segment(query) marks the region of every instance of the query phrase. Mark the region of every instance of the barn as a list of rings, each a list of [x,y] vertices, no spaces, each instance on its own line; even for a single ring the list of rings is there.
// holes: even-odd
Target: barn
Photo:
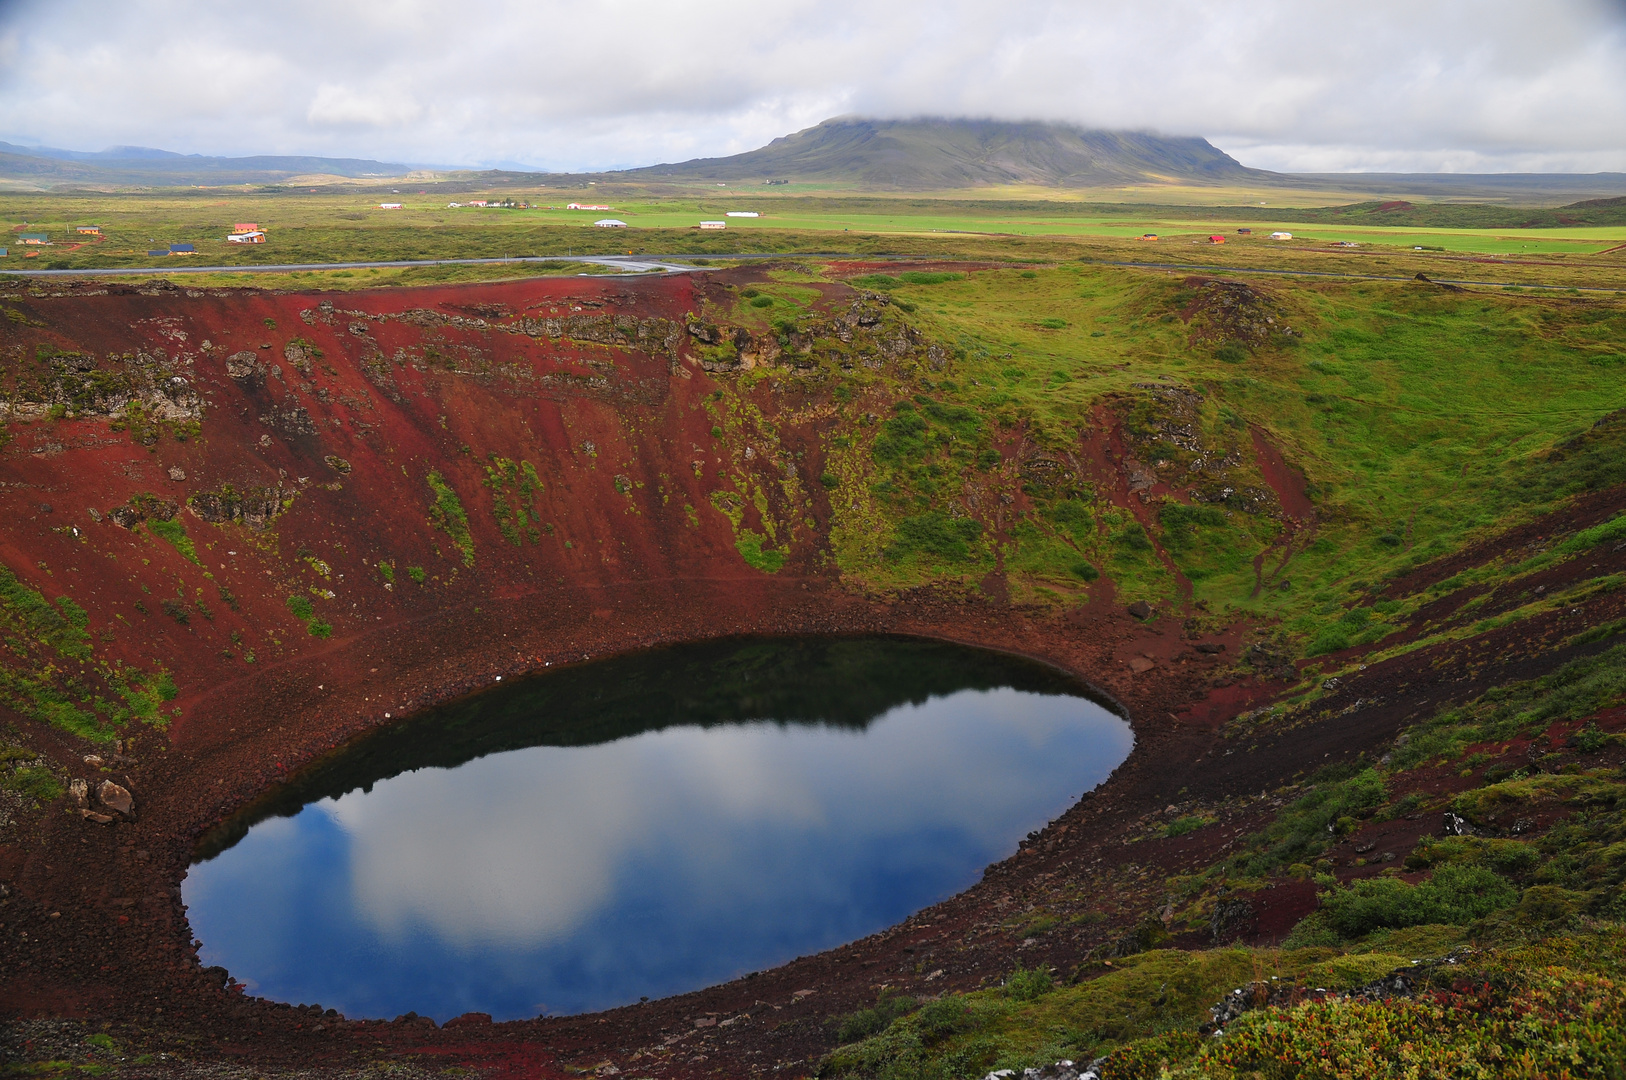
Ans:
[[[594,225],[601,228],[626,228],[627,224],[622,220],[610,218],[595,220]]]

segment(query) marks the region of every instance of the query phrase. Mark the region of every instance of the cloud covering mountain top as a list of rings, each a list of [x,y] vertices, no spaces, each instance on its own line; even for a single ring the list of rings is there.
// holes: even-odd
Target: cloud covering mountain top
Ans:
[[[944,0],[876,5],[796,0],[748,8],[717,2],[492,3],[461,7],[410,0],[346,3],[215,4],[192,0],[119,7],[85,0],[0,0],[0,139],[92,149],[130,143],[204,154],[313,154],[438,164],[518,163],[542,169],[605,169],[736,153],[839,114],[1055,120],[1093,127],[1204,136],[1249,166],[1279,170],[1626,171],[1626,3],[1621,0],[1471,0],[1221,4],[1178,0],[1153,5],[1019,0],[1000,5]]]

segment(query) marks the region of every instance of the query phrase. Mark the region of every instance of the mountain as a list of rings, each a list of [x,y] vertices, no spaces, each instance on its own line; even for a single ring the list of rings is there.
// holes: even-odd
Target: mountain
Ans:
[[[785,180],[843,182],[876,189],[931,190],[1012,185],[1082,187],[1167,181],[1231,183],[1269,176],[1245,167],[1201,138],[1164,136],[1143,132],[1110,132],[1054,123],[948,119],[875,120],[848,117],[831,119],[747,153],[620,171],[609,175],[626,180]]]
[[[362,159],[285,156],[224,157],[184,154],[143,147],[117,147],[102,151],[89,152],[22,146],[0,142],[0,178],[43,186],[102,185],[165,186],[203,184],[273,183],[304,175],[332,175],[350,178],[399,177],[410,171],[406,165]]]

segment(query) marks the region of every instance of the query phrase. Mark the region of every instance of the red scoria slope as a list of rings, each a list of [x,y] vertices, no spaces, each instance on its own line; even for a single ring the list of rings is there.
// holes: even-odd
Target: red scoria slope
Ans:
[[[981,599],[924,590],[880,601],[844,587],[829,558],[823,447],[843,418],[831,401],[805,389],[708,375],[689,320],[723,285],[749,282],[756,270],[658,278],[541,280],[331,295],[73,286],[1,296],[0,345],[11,439],[0,451],[0,590],[35,637],[10,641],[0,731],[35,750],[59,778],[87,781],[86,819],[70,792],[39,810],[0,805],[0,1015],[25,1036],[52,1016],[107,1026],[126,1045],[200,1062],[351,1069],[387,1057],[478,1067],[506,1075],[568,1076],[603,1065],[646,1076],[806,1074],[833,1037],[826,1018],[872,1002],[877,981],[918,993],[975,988],[1023,961],[1067,968],[1160,901],[1156,877],[1114,895],[1108,920],[1023,942],[1011,916],[1104,876],[1130,858],[1119,839],[1184,787],[1194,800],[1252,796],[1275,776],[1379,746],[1419,705],[1375,688],[1424,679],[1442,695],[1498,677],[1500,660],[1449,667],[1449,648],[1377,665],[1339,692],[1381,702],[1354,725],[1337,713],[1295,729],[1289,741],[1228,755],[1218,728],[1273,692],[1246,679],[1210,689],[1217,654],[1194,651],[1176,619],[1131,620],[1103,581],[1092,603],[1058,616],[1010,608],[993,581]],[[1134,719],[1138,748],[1113,779],[962,895],[866,940],[726,985],[607,1014],[506,1024],[348,1021],[244,998],[198,964],[178,890],[197,837],[291,771],[395,716],[529,670],[667,642],[733,633],[910,632],[1021,652],[1062,666],[1114,694]],[[1131,466],[1106,412],[1081,451],[1127,503]],[[1261,935],[1275,936],[1314,899],[1283,888],[1260,914]],[[741,556],[743,529],[774,538],[784,568],[765,574]],[[115,815],[93,792],[107,778],[134,792],[135,815]],[[1505,663],[1522,663],[1545,645],[1509,627]],[[1170,873],[1206,856],[1187,840],[1157,857]],[[855,294],[835,284],[821,290],[833,317],[850,308]],[[168,719],[105,727],[119,707]],[[1603,515],[1625,495],[1612,491],[1587,512]],[[1209,644],[1240,652],[1237,629]]]
[[[0,1009],[15,1016],[73,1016],[121,1022],[156,1047],[186,1041],[196,1054],[346,1062],[377,1045],[378,1025],[330,1023],[319,1038],[301,1013],[243,999],[198,965],[178,893],[195,838],[287,773],[382,721],[526,670],[664,642],[740,633],[890,631],[941,636],[1025,652],[1090,673],[1133,706],[1158,716],[1201,693],[1197,675],[1131,679],[1114,653],[1168,645],[1111,606],[1060,626],[1003,608],[926,595],[876,603],[842,589],[823,547],[829,509],[820,484],[823,439],[837,421],[829,403],[756,392],[761,453],[744,455],[780,524],[784,568],[771,576],[749,565],[736,546],[736,527],[770,530],[749,498],[733,522],[712,498],[740,476],[740,448],[722,449],[707,402],[717,386],[694,356],[685,318],[725,274],[631,279],[576,279],[338,294],[79,286],[10,294],[0,331],[11,416],[0,469],[0,559],[21,589],[84,611],[78,659],[33,646],[7,694],[3,717],[65,777],[87,780],[86,810],[105,814],[96,785],[109,778],[133,791],[137,812],[102,825],[79,814],[72,795],[0,832],[5,924],[33,928],[0,944]],[[597,1051],[602,1029],[571,1020],[483,1031],[530,1070]],[[154,696],[166,673],[178,691],[157,724],[106,725],[123,683]],[[402,1051],[489,1055],[435,1030],[401,1023],[384,1028]],[[617,1039],[656,1038],[680,1000],[617,1020]],[[51,684],[69,689],[57,698],[106,741],[93,744],[47,723]],[[824,1041],[816,1026],[783,1051],[804,1058]],[[853,302],[849,290],[825,287],[831,311]],[[844,995],[827,987],[821,1016]]]

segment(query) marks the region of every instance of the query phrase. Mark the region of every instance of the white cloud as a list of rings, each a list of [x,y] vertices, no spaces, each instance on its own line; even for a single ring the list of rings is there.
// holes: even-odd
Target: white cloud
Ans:
[[[425,110],[408,92],[358,91],[346,86],[324,85],[317,88],[306,114],[307,121],[314,127],[379,128],[400,127],[416,123],[424,118]]]
[[[685,878],[666,882],[668,890],[698,898],[717,890],[833,887],[851,884],[803,866],[794,881],[757,882],[734,845],[771,821],[788,844],[803,832],[825,836],[831,852],[924,828],[954,829],[996,851],[1010,842],[1013,822],[1028,812],[1029,795],[1015,779],[1036,754],[1087,739],[1098,755],[1076,762],[1079,791],[1102,781],[1133,746],[1128,726],[1095,704],[1071,697],[1041,697],[1005,690],[960,692],[923,706],[899,705],[865,732],[758,724],[711,729],[674,728],[590,748],[541,747],[493,755],[462,765],[456,775],[437,768],[404,774],[319,806],[348,835],[351,896],[359,913],[380,932],[395,937],[429,926],[440,939],[472,948],[502,943],[532,947],[566,938],[599,910],[640,856],[659,850],[662,864]],[[236,861],[276,848],[277,833],[258,836],[203,870],[193,888],[232,871]]]
[[[969,0],[896,0],[889,4],[792,0],[745,9],[716,0],[498,1],[450,7],[421,0],[335,4],[293,0],[273,5],[182,0],[119,7],[89,0],[26,0],[0,9],[0,138],[88,148],[135,143],[201,153],[312,153],[414,162],[520,161],[555,168],[611,167],[738,152],[837,113],[1058,119],[1088,125],[1204,135],[1262,167],[1474,168],[1626,169],[1626,6],[1618,0],[1479,0],[1220,3],[1192,0],[1132,6],[1113,0],[1017,0],[996,6]]]

